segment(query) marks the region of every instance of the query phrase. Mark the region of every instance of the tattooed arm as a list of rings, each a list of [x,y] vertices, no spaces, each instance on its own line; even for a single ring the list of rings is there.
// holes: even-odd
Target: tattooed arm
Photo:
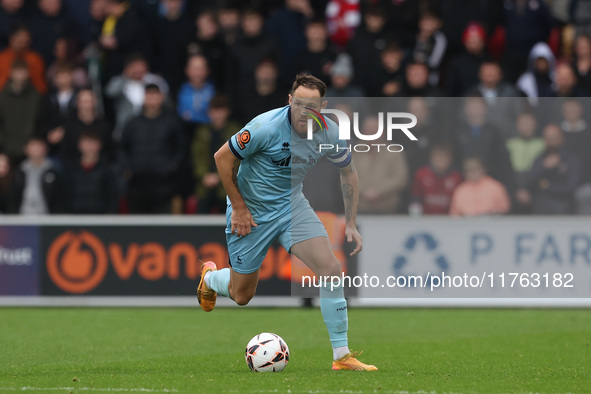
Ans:
[[[362,250],[362,238],[356,227],[356,219],[359,194],[359,183],[358,174],[353,161],[351,161],[350,165],[340,170],[340,176],[345,210],[346,224],[345,234],[348,242],[355,242],[356,246],[351,255],[352,256],[358,253]]]
[[[251,227],[257,226],[238,188],[237,175],[237,168],[236,163],[238,159],[233,155],[227,142],[215,153],[214,157],[220,178],[232,205],[231,228],[232,234],[236,233],[239,237],[251,233]]]

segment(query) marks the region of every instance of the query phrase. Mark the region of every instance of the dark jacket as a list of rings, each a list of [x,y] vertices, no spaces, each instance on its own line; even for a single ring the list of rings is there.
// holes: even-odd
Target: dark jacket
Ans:
[[[29,137],[36,131],[38,126],[41,100],[41,96],[31,84],[27,84],[22,92],[16,93],[9,82],[5,87],[0,94],[0,145],[9,156],[20,157],[23,155],[23,149]]]
[[[49,131],[59,126],[63,126],[66,119],[76,114],[76,92],[73,93],[65,108],[60,107],[56,91],[54,90],[49,93],[43,100],[42,111],[42,116],[41,120],[44,131]]]
[[[98,163],[91,169],[87,169],[83,168],[79,161],[71,162],[66,168],[66,178],[68,186],[68,197],[67,212],[75,214],[104,214],[117,212],[119,194],[117,183],[116,174],[105,159],[100,159]]]
[[[169,112],[164,112],[152,120],[142,115],[133,118],[123,130],[119,148],[121,162],[124,169],[129,170],[134,174],[152,174],[164,176],[172,175],[176,172],[187,149],[185,142],[184,131],[182,124],[176,116]]]
[[[279,72],[280,80],[287,85],[291,84],[295,75],[295,62],[297,53],[306,47],[306,38],[304,32],[305,26],[307,23],[307,18],[301,13],[292,11],[284,7],[274,12],[267,21],[267,32],[279,42]]]
[[[580,160],[563,149],[560,152],[561,162],[557,167],[550,169],[544,168],[544,160],[551,152],[546,152],[539,157],[534,163],[526,179],[526,187],[532,194],[532,213],[537,214],[572,214],[574,211],[575,203],[574,194],[576,189],[580,182],[581,174]]]
[[[113,145],[112,128],[107,120],[101,119],[95,119],[91,124],[85,124],[75,115],[68,119],[64,125],[65,133],[63,138],[56,148],[56,154],[64,163],[78,158],[80,154],[78,147],[78,141],[82,133],[88,131],[92,131],[100,134],[102,141],[102,155],[109,160],[113,160],[115,156]]]
[[[229,88],[232,89],[233,99],[237,99],[237,97],[242,91],[242,89],[248,88],[252,82],[256,67],[262,60],[268,57],[272,58],[276,58],[276,42],[264,32],[255,37],[240,37],[234,45],[229,49],[229,73],[230,83]]]
[[[364,26],[359,26],[356,30],[354,35],[348,44],[347,51],[351,56],[353,60],[354,78],[354,82],[368,92],[373,88],[376,74],[381,68],[381,61],[380,52],[385,47],[389,32],[384,29],[378,33],[369,33]]]
[[[118,45],[115,49],[107,51],[106,76],[106,80],[121,73],[124,67],[124,62],[131,52],[146,52],[144,42],[144,37],[142,37],[142,24],[135,8],[132,5],[117,22],[114,33]]]
[[[479,82],[478,76],[481,65],[486,60],[490,58],[485,54],[479,56],[466,52],[465,52],[452,59],[447,70],[446,78],[447,92],[451,97],[460,97],[464,96],[468,89],[478,84]]]
[[[60,38],[66,37],[73,38],[76,36],[75,26],[63,6],[61,12],[55,16],[50,16],[43,13],[39,9],[34,10],[26,23],[30,27],[32,36],[32,48],[42,56],[46,65],[52,64],[55,59],[54,50],[56,41]]]
[[[465,124],[459,127],[457,137],[457,147],[460,154],[460,161],[470,157],[476,157],[480,159],[485,166],[489,175],[494,178],[505,186],[511,196],[516,189],[516,180],[507,149],[503,139],[499,131],[492,126],[487,124],[481,127],[478,135],[473,134],[472,129],[469,125]]]
[[[42,174],[42,191],[48,211],[52,214],[63,213],[65,210],[65,205],[64,184],[63,175],[52,166]],[[9,201],[9,213],[19,213],[23,199],[23,195],[26,184],[26,174],[20,166],[15,172],[12,184]]]
[[[169,85],[174,96],[180,87],[184,74],[183,70],[185,65],[188,39],[193,30],[193,22],[185,13],[177,19],[172,21],[162,16],[156,19],[152,28],[152,43],[154,71],[161,74],[166,80]],[[214,65],[210,64],[210,68]]]

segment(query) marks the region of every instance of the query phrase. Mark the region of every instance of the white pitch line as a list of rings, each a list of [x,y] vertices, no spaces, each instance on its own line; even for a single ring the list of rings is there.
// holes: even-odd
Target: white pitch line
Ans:
[[[26,386],[22,387],[0,387],[0,392],[5,391],[87,391],[110,392],[137,392],[160,393],[174,393],[179,392],[175,389],[160,389],[138,388],[106,388],[84,387],[55,387],[51,388],[37,387]]]

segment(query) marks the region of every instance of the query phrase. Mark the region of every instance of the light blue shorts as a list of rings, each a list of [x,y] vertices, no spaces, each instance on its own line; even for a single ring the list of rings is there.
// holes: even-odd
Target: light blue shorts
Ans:
[[[231,220],[232,206],[228,205],[226,213],[227,226],[225,230],[229,256],[230,265],[234,271],[243,274],[253,273],[259,269],[270,247],[276,239],[289,253],[292,246],[305,240],[317,237],[328,237],[325,227],[307,202],[303,207],[292,210],[272,221],[264,223],[259,223],[257,227],[252,227],[249,235],[239,237],[231,234]]]

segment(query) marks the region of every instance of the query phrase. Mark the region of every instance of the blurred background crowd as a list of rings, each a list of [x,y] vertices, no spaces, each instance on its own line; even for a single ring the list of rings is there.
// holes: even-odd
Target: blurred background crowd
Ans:
[[[213,153],[248,121],[260,113],[286,104],[291,82],[298,73],[309,72],[329,85],[327,95],[345,110],[356,110],[342,98],[376,97],[391,98],[417,116],[417,143],[405,142],[403,154],[354,154],[361,177],[360,213],[483,215],[496,214],[585,214],[591,212],[591,131],[588,124],[591,84],[591,0],[87,0],[0,0],[0,213],[44,214],[57,213],[99,214],[104,213],[224,213],[225,197],[213,160]],[[338,191],[338,172],[318,167],[305,190],[316,209],[334,210],[342,204],[327,189]],[[362,120],[364,130],[377,130],[379,118],[369,115]]]

